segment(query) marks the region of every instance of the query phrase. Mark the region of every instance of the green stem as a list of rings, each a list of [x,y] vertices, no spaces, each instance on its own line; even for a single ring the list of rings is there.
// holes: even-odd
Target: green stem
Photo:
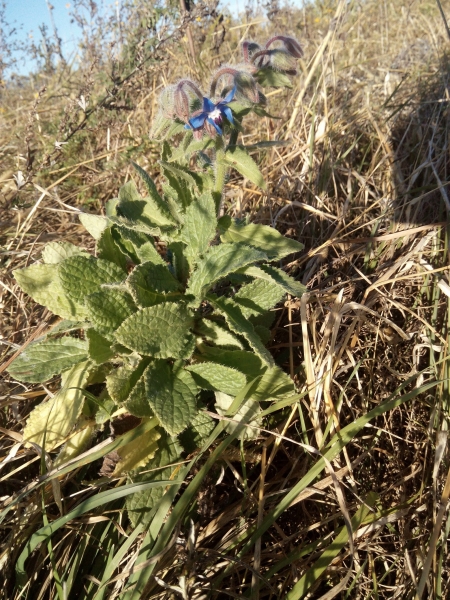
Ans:
[[[218,136],[215,141],[216,155],[216,163],[215,167],[216,171],[215,178],[215,182],[213,190],[213,195],[216,207],[216,211],[219,217],[222,207],[222,196],[227,172],[227,168],[224,160],[225,158],[225,149],[223,139]]]

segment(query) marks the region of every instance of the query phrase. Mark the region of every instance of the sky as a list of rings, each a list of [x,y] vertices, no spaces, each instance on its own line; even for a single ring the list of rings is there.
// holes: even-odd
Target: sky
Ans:
[[[38,26],[43,23],[47,25],[49,33],[53,32],[46,0],[6,0],[6,10],[5,15],[7,23],[17,28],[17,38],[22,41],[32,36],[37,44],[41,38]],[[62,47],[63,53],[67,60],[76,53],[78,28],[75,24],[71,24],[70,20],[71,0],[49,0],[53,8],[53,16],[59,35],[62,40]],[[25,58],[25,62],[21,62],[15,66],[14,71],[26,75],[34,66],[31,58]],[[246,0],[224,0],[223,4],[228,5],[233,13],[237,13],[239,9],[245,8]],[[107,7],[112,7],[116,0],[97,0],[98,4],[103,4]]]

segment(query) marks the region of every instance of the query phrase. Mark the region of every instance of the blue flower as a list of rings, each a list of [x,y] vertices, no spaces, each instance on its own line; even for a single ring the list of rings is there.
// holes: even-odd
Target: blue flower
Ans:
[[[234,123],[231,109],[228,105],[234,98],[236,91],[236,87],[234,87],[227,95],[226,97],[215,104],[209,99],[203,96],[203,108],[201,111],[197,111],[189,120],[185,127],[185,128],[197,131],[204,129],[213,132],[208,124],[212,126],[219,135],[222,135],[221,125],[224,117],[232,124]]]

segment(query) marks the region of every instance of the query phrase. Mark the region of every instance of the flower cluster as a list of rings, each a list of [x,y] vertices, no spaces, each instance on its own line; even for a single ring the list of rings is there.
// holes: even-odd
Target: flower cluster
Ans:
[[[205,134],[212,138],[223,135],[225,126],[232,129],[235,125],[232,109],[229,105],[234,101],[251,108],[265,105],[266,100],[258,85],[261,81],[260,74],[271,70],[290,75],[296,75],[296,60],[303,56],[303,51],[300,45],[294,38],[278,35],[271,38],[262,46],[254,42],[246,41],[242,44],[243,63],[236,66],[223,66],[215,73],[211,82],[209,96],[204,95],[196,84],[188,79],[183,79],[175,85],[165,88],[159,100],[163,119],[182,122],[186,128],[192,131],[195,139],[201,139]]]

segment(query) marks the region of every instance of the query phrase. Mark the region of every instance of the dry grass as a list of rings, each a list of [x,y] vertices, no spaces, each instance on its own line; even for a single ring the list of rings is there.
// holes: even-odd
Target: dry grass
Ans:
[[[244,37],[265,37],[267,29],[292,33],[305,43],[306,59],[292,91],[270,93],[270,111],[282,120],[256,119],[248,123],[244,143],[284,138],[290,143],[259,156],[269,191],[263,194],[233,175],[226,188],[226,211],[274,226],[305,243],[305,253],[284,267],[309,287],[302,299],[289,299],[278,310],[270,347],[278,362],[294,377],[303,399],[268,415],[265,433],[242,449],[231,447],[211,470],[198,493],[194,543],[187,543],[189,530],[182,527],[159,558],[142,598],[180,597],[173,589],[185,575],[191,587],[189,598],[320,598],[346,578],[339,598],[450,598],[447,540],[450,524],[445,511],[449,495],[449,464],[446,440],[449,418],[448,332],[449,272],[448,110],[450,65],[444,50],[449,40],[435,2],[367,1],[335,4],[331,2],[275,13],[271,23],[246,24],[208,20],[190,27],[200,60],[190,58],[188,37],[161,45],[158,61],[142,67],[116,90],[115,107],[101,105],[105,87],[98,65],[86,65],[85,71],[42,74],[26,85],[3,90],[0,130],[2,164],[1,339],[0,352],[5,365],[14,351],[41,335],[53,318],[23,295],[12,277],[12,270],[38,260],[44,243],[60,238],[88,245],[76,217],[78,210],[98,212],[130,175],[129,159],[134,157],[157,178],[158,146],[146,137],[160,88],[184,74],[206,84],[211,67],[237,59],[236,43]],[[4,598],[15,598],[13,566],[25,542],[42,521],[41,498],[36,490],[0,525],[1,563],[6,582]],[[0,384],[1,460],[19,441],[28,412],[54,388],[17,384],[4,373]],[[412,394],[407,403],[375,418],[283,508],[275,522],[280,502],[311,470],[318,457],[305,452],[304,443],[324,452],[333,436],[390,397]],[[40,474],[36,451],[20,447],[0,472],[1,498],[5,505]],[[71,524],[54,543],[54,561],[60,570],[81,542],[101,534],[103,512],[93,512]],[[28,598],[57,598],[50,564],[45,549],[31,557],[27,570],[35,575]],[[88,494],[83,482],[97,477],[94,470],[71,473],[59,481],[67,512]],[[124,578],[116,576],[133,568],[143,533],[125,551],[104,598],[123,597]],[[120,505],[105,514],[112,524],[108,532],[114,552],[124,540],[128,524]],[[353,526],[353,545],[346,539],[343,514],[353,516],[366,507],[368,515]],[[50,520],[59,513],[48,482],[43,499]],[[84,591],[69,597],[90,598],[95,584],[85,564]],[[76,102],[82,92],[96,110],[87,118]],[[253,529],[271,521],[265,535],[248,545]],[[29,183],[19,191],[12,177],[21,169]],[[343,548],[331,545],[343,527]],[[55,140],[69,143],[55,150]],[[426,382],[439,382],[425,392]],[[442,8],[450,15],[448,1]]]

